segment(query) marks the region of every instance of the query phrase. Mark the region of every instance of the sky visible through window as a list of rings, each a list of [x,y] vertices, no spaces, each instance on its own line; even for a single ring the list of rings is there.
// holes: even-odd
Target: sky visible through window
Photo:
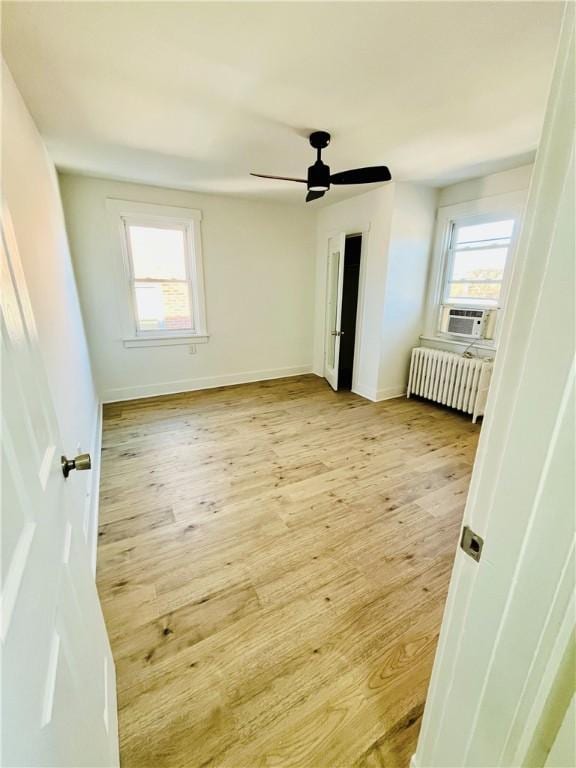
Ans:
[[[184,231],[180,229],[172,229],[130,225],[129,232],[134,274],[135,279],[157,279],[168,280],[173,279],[186,280]]]

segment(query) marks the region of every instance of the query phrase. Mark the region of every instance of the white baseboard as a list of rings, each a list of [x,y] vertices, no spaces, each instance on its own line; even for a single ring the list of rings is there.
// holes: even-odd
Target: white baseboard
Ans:
[[[357,384],[352,387],[353,392],[361,396],[374,402],[378,402],[405,396],[406,394],[406,386],[391,387],[378,390],[358,384]]]
[[[322,366],[313,365],[312,368],[311,372],[318,376],[318,377],[323,378],[324,376],[324,368],[323,364]]]
[[[90,563],[94,576],[96,571],[99,516],[99,498],[101,463],[102,433],[102,403],[98,403],[90,451],[91,461],[90,484],[87,501],[88,508],[87,515],[87,528],[86,535],[90,558]]]
[[[112,388],[104,390],[102,399],[104,403],[109,403],[200,390],[275,379],[307,374],[312,372],[312,364],[267,370],[252,371],[208,377],[202,377],[193,379],[162,382],[156,384],[130,387]]]
[[[375,402],[377,401],[377,391],[370,387],[365,386],[361,383],[357,383],[352,385],[351,391],[355,394]]]
[[[401,385],[403,386],[390,387],[378,390],[376,399],[378,402],[386,400],[393,399],[406,396],[406,385]]]

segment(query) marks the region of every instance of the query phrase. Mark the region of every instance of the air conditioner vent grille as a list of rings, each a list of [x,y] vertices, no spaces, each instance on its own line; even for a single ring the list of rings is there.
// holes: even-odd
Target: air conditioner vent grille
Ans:
[[[492,324],[488,322],[494,313],[489,309],[459,308],[448,305],[443,305],[441,311],[439,328],[440,332],[471,339],[491,338],[492,328]]]
[[[456,317],[467,317],[482,318],[484,314],[484,310],[457,309],[450,309],[451,316]]]
[[[463,335],[472,335],[474,329],[473,325],[469,319],[462,317],[457,317],[451,316],[449,320],[448,331],[450,333],[457,333]]]

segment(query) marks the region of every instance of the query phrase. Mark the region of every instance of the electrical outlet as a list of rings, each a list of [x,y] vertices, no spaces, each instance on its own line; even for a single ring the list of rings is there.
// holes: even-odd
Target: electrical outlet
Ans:
[[[196,345],[190,345],[189,348],[189,354],[191,355],[196,354]]]

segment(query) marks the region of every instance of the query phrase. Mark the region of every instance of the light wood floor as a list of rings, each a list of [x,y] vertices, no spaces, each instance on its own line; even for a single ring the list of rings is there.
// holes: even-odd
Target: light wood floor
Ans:
[[[479,430],[466,416],[415,400],[398,399],[375,404],[348,393],[333,393],[322,379],[302,377],[113,405],[105,407],[98,583],[117,668],[122,766],[126,767],[299,768],[362,768],[407,766],[416,742]]]

